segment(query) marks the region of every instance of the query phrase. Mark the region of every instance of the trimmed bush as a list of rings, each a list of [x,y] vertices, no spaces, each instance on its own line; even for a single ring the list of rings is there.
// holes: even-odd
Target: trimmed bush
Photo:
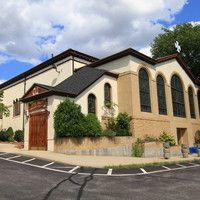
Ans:
[[[6,130],[4,130],[0,131],[0,141],[11,141],[9,142],[14,141],[14,133],[12,128],[10,127]]]
[[[85,125],[84,129],[85,129],[84,131],[86,135],[84,136],[93,137],[98,137],[102,135],[102,128],[100,123],[96,116],[93,114],[88,114],[85,118]]]
[[[195,134],[194,140],[195,138],[195,144],[200,144],[200,130],[197,130]]]
[[[21,130],[17,130],[16,132],[15,130],[14,140],[18,142],[23,142],[24,140],[24,132]]]
[[[56,134],[59,137],[86,137],[84,136],[91,137],[97,137],[102,135],[102,129],[100,123],[97,118],[94,114],[88,114],[86,117],[81,111],[81,107],[69,99],[66,99],[64,102],[60,103],[57,109],[54,114],[54,126]]]
[[[175,138],[171,135],[170,135],[165,132],[164,132],[160,135],[159,140],[162,142],[169,142],[170,146],[175,146],[176,142],[175,143]]]
[[[74,102],[67,98],[67,99],[59,104],[57,109],[54,114],[54,126],[56,134],[59,137],[83,137],[85,134],[85,129],[84,124],[86,120],[85,121],[85,116],[83,115],[81,111],[81,107],[74,103]]]
[[[133,143],[132,152],[132,156],[135,157],[142,157],[144,152],[144,145],[142,140],[138,138],[134,144]]]
[[[132,119],[127,113],[119,113],[116,119],[116,122],[115,129],[118,136],[130,136],[131,134],[130,127],[130,123]]]
[[[8,136],[7,138],[6,130],[1,130],[0,133],[0,141],[8,141]]]

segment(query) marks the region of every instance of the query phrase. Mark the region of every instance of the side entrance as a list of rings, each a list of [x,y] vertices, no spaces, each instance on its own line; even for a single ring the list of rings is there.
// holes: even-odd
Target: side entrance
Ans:
[[[48,112],[46,108],[47,108],[47,100],[39,100],[33,103],[29,103],[28,107],[29,111],[29,149],[32,150],[47,150],[47,136],[48,118]]]

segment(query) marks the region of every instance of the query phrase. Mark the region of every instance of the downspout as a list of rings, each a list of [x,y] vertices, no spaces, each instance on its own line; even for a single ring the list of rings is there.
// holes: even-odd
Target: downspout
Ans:
[[[24,133],[25,129],[25,103],[23,103],[23,127],[22,128]],[[24,96],[26,92],[26,75],[24,78]]]
[[[73,74],[75,70],[74,67],[74,56],[72,56],[72,74]]]

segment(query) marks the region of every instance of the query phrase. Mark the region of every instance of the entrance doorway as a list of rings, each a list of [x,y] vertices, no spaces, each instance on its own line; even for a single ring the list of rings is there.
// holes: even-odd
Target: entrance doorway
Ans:
[[[29,149],[32,150],[47,150],[47,135],[48,117],[48,112],[46,109],[47,105],[47,101],[45,100],[40,100],[29,105],[29,145]]]
[[[185,128],[177,128],[177,137],[178,145],[186,144],[187,146],[188,142],[188,138],[187,129]]]

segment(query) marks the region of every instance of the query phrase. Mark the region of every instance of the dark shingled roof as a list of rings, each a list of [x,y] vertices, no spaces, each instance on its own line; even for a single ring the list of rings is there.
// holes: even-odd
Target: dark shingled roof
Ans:
[[[108,75],[110,76],[117,77],[117,75],[109,72],[105,70],[94,68],[86,67],[84,67],[80,69],[71,76],[56,86],[55,87],[54,89],[60,91],[67,92],[65,93],[71,94],[75,96],[79,95],[79,94],[87,88],[97,80],[104,75]]]
[[[52,95],[56,95],[73,97],[73,98],[77,96],[81,93],[87,88],[104,75],[112,76],[113,77],[117,78],[118,76],[119,75],[115,74],[109,72],[105,70],[94,68],[87,67],[83,67],[77,71],[71,76],[56,86],[55,87],[42,84],[35,83],[30,89],[37,85],[38,86],[47,89],[48,91],[41,94],[25,98],[26,94],[22,97],[21,101],[26,102],[34,100],[36,98],[46,97]]]

